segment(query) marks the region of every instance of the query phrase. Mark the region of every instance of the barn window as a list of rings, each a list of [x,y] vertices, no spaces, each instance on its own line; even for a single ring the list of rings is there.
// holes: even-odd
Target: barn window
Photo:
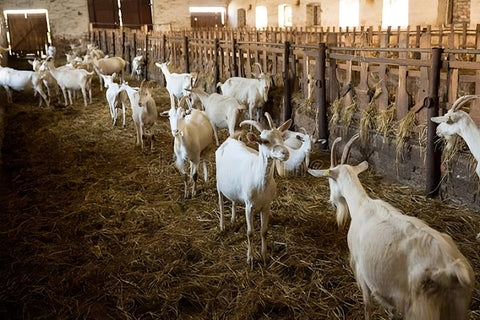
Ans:
[[[266,28],[268,24],[268,17],[267,8],[264,6],[257,6],[255,12],[256,16],[255,18],[256,24],[256,28]]]
[[[90,23],[92,23],[94,28],[116,28],[120,27],[119,6],[117,0],[88,0],[88,4]]]
[[[339,24],[341,27],[354,26],[359,26],[359,0],[340,0],[339,5]]]
[[[278,6],[278,19],[279,27],[287,27],[292,26],[292,7],[285,4],[282,4]]]
[[[450,24],[469,23],[470,21],[470,0],[448,0],[447,7],[447,23]]]
[[[149,30],[153,30],[152,20],[151,7],[150,0],[121,0],[120,3],[121,25],[125,27],[138,29],[146,25]]]
[[[306,18],[309,26],[317,26],[321,25],[321,8],[320,4],[307,4],[306,9]]]
[[[246,24],[246,13],[245,9],[242,8],[237,10],[237,27],[244,27]]]
[[[4,15],[7,26],[7,40],[12,52],[20,55],[33,54],[40,55],[38,54],[46,52],[46,46],[51,44],[50,29],[48,15],[48,11],[44,9],[29,9],[27,10],[5,10]]]
[[[408,1],[402,0],[383,0],[382,19],[382,28],[387,28],[388,26],[397,27],[404,27],[408,26]]]
[[[225,23],[225,14],[226,10],[222,7],[190,7],[189,11],[191,15],[191,27],[194,28],[217,27],[223,27]]]

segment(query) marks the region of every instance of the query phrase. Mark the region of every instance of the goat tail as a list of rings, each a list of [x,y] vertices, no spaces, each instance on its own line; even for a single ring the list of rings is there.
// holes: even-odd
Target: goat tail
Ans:
[[[453,277],[458,282],[460,286],[465,288],[472,287],[474,282],[474,277],[472,268],[469,264],[465,259],[457,259],[451,263],[444,269],[444,274],[450,276],[449,278]],[[440,270],[432,275],[432,279],[436,280],[437,274],[442,270]]]
[[[405,320],[422,319],[449,319],[447,320],[466,319],[468,316],[468,309],[470,302],[474,284],[474,279],[473,270],[466,260],[460,258],[451,262],[444,267],[425,273],[421,279],[418,286],[413,294],[412,304],[406,313]]]

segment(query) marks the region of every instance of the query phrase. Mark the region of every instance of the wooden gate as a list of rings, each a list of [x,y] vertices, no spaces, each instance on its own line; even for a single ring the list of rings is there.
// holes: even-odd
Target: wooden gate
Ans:
[[[48,42],[47,34],[48,30],[46,13],[26,13],[16,14],[8,13],[7,18],[8,28],[10,36],[10,42],[13,52],[23,56],[30,53],[37,54],[45,51],[45,47]]]

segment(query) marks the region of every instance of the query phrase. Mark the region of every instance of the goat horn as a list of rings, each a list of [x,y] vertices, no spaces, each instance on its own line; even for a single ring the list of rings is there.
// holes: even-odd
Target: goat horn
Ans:
[[[253,120],[243,120],[239,125],[240,127],[246,124],[249,124],[253,126],[260,132],[262,132],[264,129],[262,125],[258,122]]]
[[[265,112],[265,117],[266,117],[270,127],[270,129],[274,129],[273,122],[273,121],[270,114],[267,112]]]
[[[454,111],[456,111],[460,109],[466,102],[472,99],[479,98],[480,96],[480,95],[464,95],[456,100],[453,105],[451,109]]]
[[[305,135],[309,135],[308,134],[307,130],[303,127],[300,127],[300,131],[301,129]]]
[[[347,143],[344,148],[341,159],[341,164],[345,164],[348,159],[350,152],[351,146],[355,140],[359,138],[359,133],[356,133]]]
[[[261,73],[263,73],[262,67],[260,63],[256,62],[255,61],[254,65],[258,65],[260,72]]]
[[[336,155],[336,148],[337,144],[343,139],[341,137],[337,137],[332,144],[331,151],[331,163],[330,167],[332,168],[336,167],[338,163]]]

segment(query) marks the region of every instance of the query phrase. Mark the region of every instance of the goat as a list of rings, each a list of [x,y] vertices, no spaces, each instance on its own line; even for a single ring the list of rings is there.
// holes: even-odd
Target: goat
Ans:
[[[116,126],[116,121],[118,116],[117,109],[122,109],[123,117],[123,127],[125,127],[125,123],[126,103],[128,96],[125,90],[121,90],[120,85],[113,81],[113,76],[107,75],[100,75],[103,77],[103,81],[106,89],[106,98],[109,105],[110,113],[113,121],[113,125]]]
[[[155,65],[160,68],[163,73],[165,77],[166,83],[166,88],[169,93],[170,97],[171,104],[171,108],[175,108],[175,97],[179,100],[184,96],[189,96],[189,92],[186,90],[191,90],[195,83],[196,79],[196,74],[192,73],[184,73],[180,74],[176,73],[171,73],[168,68],[168,62],[160,63],[156,62]]]
[[[132,116],[136,132],[136,146],[140,146],[141,150],[144,150],[147,145],[151,151],[153,144],[154,135],[150,131],[154,125],[158,117],[158,113],[155,102],[152,97],[147,86],[143,80],[139,89],[132,88],[128,84],[124,83],[120,86],[120,90],[125,90],[129,98],[132,111]]]
[[[271,84],[271,76],[262,72],[260,66],[260,73],[256,79],[252,78],[234,77],[229,78],[222,84],[220,81],[216,86],[221,88],[222,94],[234,97],[242,103],[248,105],[249,119],[259,121],[260,116],[263,106],[268,100],[268,95]],[[253,117],[254,110],[256,110],[255,120]]]
[[[332,145],[330,170],[307,170],[312,175],[318,177],[329,177],[330,200],[337,208],[337,223],[342,227],[350,215],[351,221],[347,239],[350,255],[350,265],[363,295],[365,319],[369,320],[374,297],[387,311],[391,317],[407,320],[454,320],[467,319],[469,305],[474,284],[474,275],[472,267],[459,250],[449,235],[434,230],[421,220],[415,217],[405,215],[391,205],[379,199],[370,199],[358,178],[359,174],[369,168],[366,160],[354,167],[346,164],[352,143],[359,137],[356,133],[345,146],[340,164],[337,164],[335,147],[342,138],[337,138]]]
[[[284,161],[288,159],[289,153],[284,144],[282,133],[290,127],[292,120],[288,119],[278,129],[273,127],[266,131],[259,122],[252,120],[241,121],[240,126],[248,124],[254,127],[260,132],[258,136],[252,132],[247,132],[247,139],[251,142],[256,142],[259,146],[258,151],[249,147],[243,142],[229,136],[215,152],[218,200],[220,215],[220,231],[224,230],[223,200],[224,196],[232,202],[232,211],[231,222],[235,221],[235,206],[237,202],[245,204],[248,246],[247,255],[247,262],[253,266],[252,240],[253,232],[253,214],[260,211],[261,223],[261,236],[262,246],[261,253],[265,264],[267,256],[266,234],[268,230],[269,216],[271,204],[276,195],[276,183],[274,179],[274,170],[273,159]],[[264,114],[269,117],[268,113]]]
[[[145,57],[142,55],[140,55],[133,58],[131,65],[131,77],[135,76],[138,80],[143,74],[143,70],[145,67]]]
[[[42,98],[48,108],[50,102],[42,88],[42,76],[34,71],[22,70],[18,70],[7,67],[0,66],[0,86],[3,86],[6,91],[7,99],[7,103],[12,103],[12,94],[10,89],[17,91],[22,91],[26,89],[33,89],[36,94],[37,92],[40,96],[39,101],[39,106],[43,105],[42,104]]]
[[[226,96],[217,93],[207,94],[203,89],[195,88],[191,90],[193,97],[197,97],[201,102],[206,114],[216,128],[215,135],[218,136],[217,132],[218,128],[227,128],[230,136],[233,136],[235,129],[239,122],[240,117],[246,108],[243,104],[239,103],[238,100],[232,97]]]
[[[115,73],[121,76],[122,82],[124,79],[124,73],[126,61],[120,57],[107,57],[98,59],[95,55],[93,58],[93,67],[99,78],[100,84],[100,89],[102,90],[103,83],[103,79],[100,74],[107,75],[111,75]]]
[[[196,192],[196,184],[198,167],[201,161],[203,165],[204,180],[208,181],[208,173],[206,161],[214,136],[214,126],[203,111],[191,108],[187,110],[180,106],[187,97],[183,97],[180,102],[178,107],[173,106],[169,109],[168,114],[171,128],[171,132],[174,138],[174,143],[175,165],[179,171],[184,182],[184,197],[189,198],[195,196]],[[190,174],[187,176],[184,164],[188,161],[190,165]],[[192,181],[191,195],[188,190],[188,180]]]
[[[297,172],[302,166],[304,164],[304,172],[308,169],[310,162],[310,154],[312,149],[312,145],[317,141],[313,136],[308,134],[304,128],[301,129],[305,132],[303,133],[291,131],[287,130],[283,136],[285,145],[289,151],[290,155],[289,159],[283,162],[279,161],[275,161],[277,173],[280,175],[278,176],[284,177],[290,174]],[[319,140],[324,144],[327,140]]]
[[[41,66],[43,62],[41,60],[35,59],[33,60],[27,60],[30,65],[31,63],[33,70],[33,71],[37,72],[41,76],[44,87],[45,86],[47,91],[47,95],[51,101],[52,96],[51,93],[51,88],[54,88],[56,92],[56,95],[59,96],[59,87],[56,80],[48,70],[40,70]]]
[[[65,105],[73,105],[72,98],[72,91],[81,89],[85,106],[87,106],[87,91],[88,89],[89,101],[92,104],[91,78],[92,80],[93,72],[89,72],[83,69],[55,68],[52,57],[48,57],[43,63],[40,70],[49,70],[57,82],[61,89],[65,100]],[[69,100],[67,101],[67,89],[68,93]]]
[[[480,98],[480,95],[465,95],[456,100],[449,111],[445,115],[437,117],[432,117],[431,120],[435,123],[439,124],[436,130],[437,135],[447,139],[456,134],[457,134],[463,138],[477,162],[476,173],[480,179],[480,130],[475,123],[467,113],[461,110],[461,107],[468,101],[476,98]]]

